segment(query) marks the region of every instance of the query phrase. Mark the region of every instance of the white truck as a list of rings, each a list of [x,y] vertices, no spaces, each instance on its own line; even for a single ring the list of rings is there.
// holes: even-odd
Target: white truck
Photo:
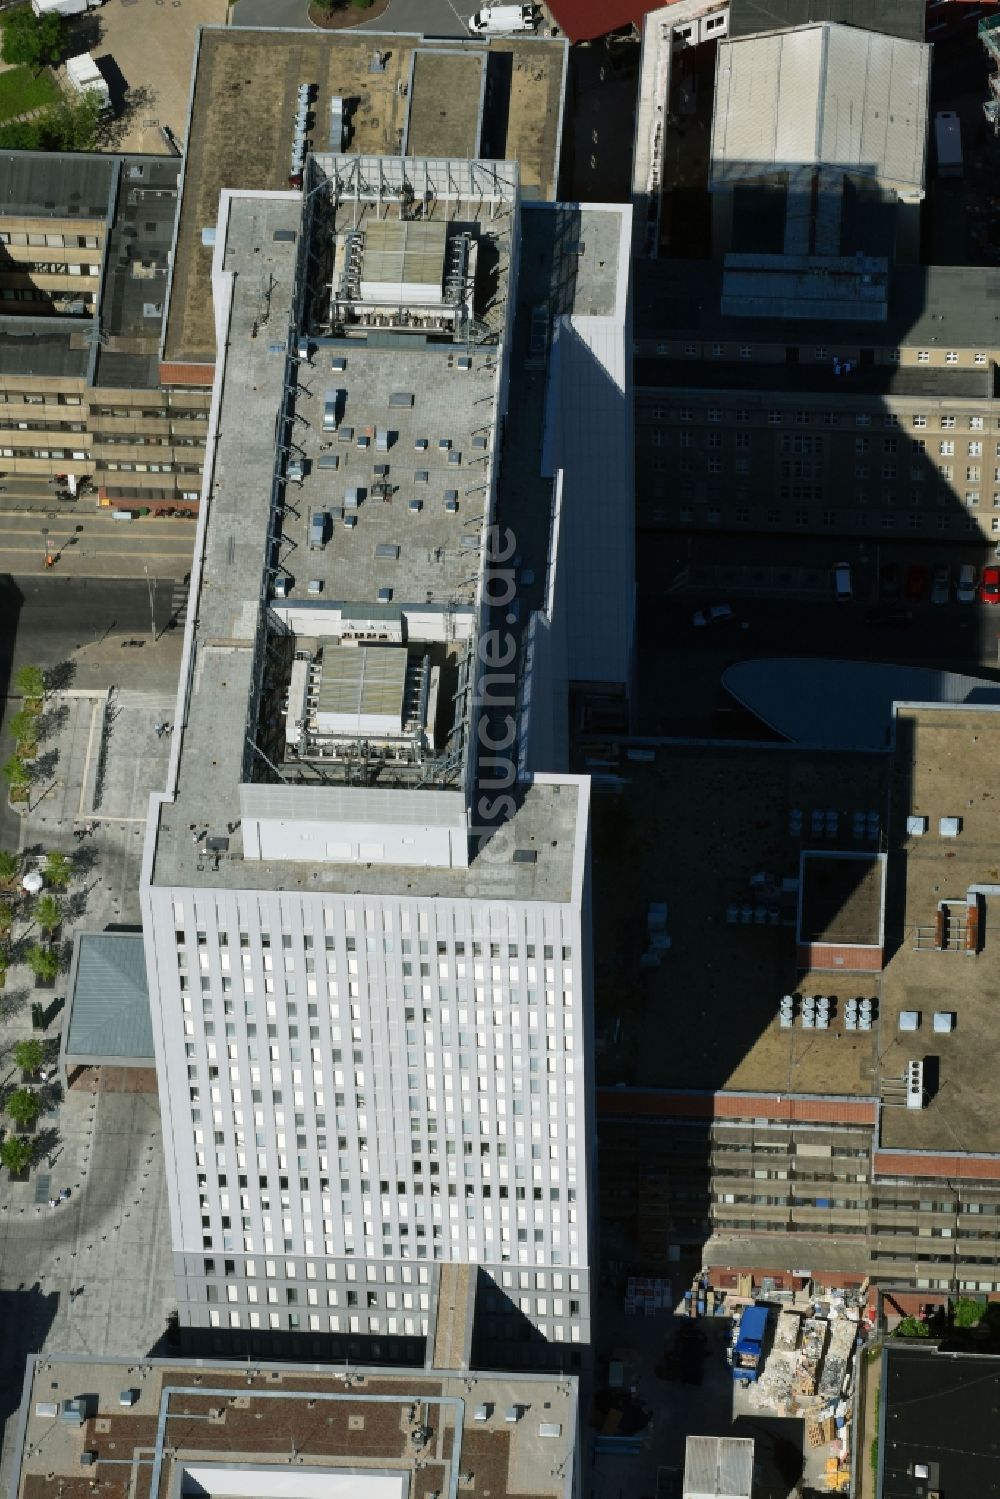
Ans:
[[[468,29],[472,35],[488,35],[533,32],[536,26],[535,10],[533,4],[507,4],[505,5],[485,5],[478,10],[469,18]]]
[[[91,54],[85,53],[66,59],[65,66],[68,80],[71,86],[81,97],[88,93],[92,92],[100,98],[102,112],[110,112],[112,107],[109,87]]]
[[[32,8],[37,17],[52,13],[65,16],[81,14],[98,7],[102,0],[31,0]]]

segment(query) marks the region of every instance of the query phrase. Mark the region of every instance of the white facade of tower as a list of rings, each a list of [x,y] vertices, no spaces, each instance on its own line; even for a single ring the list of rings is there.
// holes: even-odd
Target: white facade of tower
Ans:
[[[436,1264],[446,1260],[480,1264],[547,1340],[586,1344],[589,1264],[587,1052],[591,1025],[583,905],[369,896],[335,897],[157,887],[150,891],[147,932],[159,987],[154,1002],[159,1076],[171,1156],[168,1175],[177,1272],[186,1288],[185,1322],[194,1326],[399,1338],[425,1335]],[[562,791],[581,800],[586,815],[586,787],[570,783]]]

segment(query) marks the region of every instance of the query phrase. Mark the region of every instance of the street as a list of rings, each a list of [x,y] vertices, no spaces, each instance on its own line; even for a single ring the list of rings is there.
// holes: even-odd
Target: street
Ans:
[[[57,505],[50,500],[46,509],[41,501],[17,510],[8,503],[0,513],[0,561],[15,575],[40,574],[108,579],[144,578],[147,568],[150,575],[182,577],[191,570],[196,524],[190,520],[143,518],[116,521],[109,509],[96,510],[88,501]],[[46,559],[50,556],[55,559],[50,568]]]

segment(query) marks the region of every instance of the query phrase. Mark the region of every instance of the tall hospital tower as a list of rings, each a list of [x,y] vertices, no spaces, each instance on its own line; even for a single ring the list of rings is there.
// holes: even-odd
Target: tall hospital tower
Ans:
[[[205,479],[168,788],[151,805],[143,872],[143,909],[181,1330],[208,1348],[422,1362],[444,1276],[476,1302],[476,1335],[484,1357],[502,1365],[575,1367],[589,1340],[593,1227],[592,1011],[589,900],[590,780],[564,771],[572,678],[601,676],[572,664],[587,637],[574,626],[595,506],[619,503],[573,475],[586,458],[602,410],[610,460],[632,464],[626,372],[629,209],[575,208],[570,246],[562,207],[522,207],[514,162],[321,155],[308,158],[302,192],[223,193],[214,240],[212,290],[218,352]],[[630,637],[631,540],[605,549],[602,577],[626,623],[607,622],[601,640]],[[552,322],[529,278],[557,278],[570,263],[574,277]]]

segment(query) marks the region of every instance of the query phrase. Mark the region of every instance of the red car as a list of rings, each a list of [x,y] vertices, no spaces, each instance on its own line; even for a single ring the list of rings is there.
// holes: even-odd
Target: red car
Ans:
[[[984,568],[980,584],[979,596],[982,603],[996,605],[1000,604],[1000,567],[988,567]]]
[[[907,571],[905,585],[905,597],[910,600],[920,600],[926,598],[928,593],[930,580],[928,568],[919,564],[912,564]]]

